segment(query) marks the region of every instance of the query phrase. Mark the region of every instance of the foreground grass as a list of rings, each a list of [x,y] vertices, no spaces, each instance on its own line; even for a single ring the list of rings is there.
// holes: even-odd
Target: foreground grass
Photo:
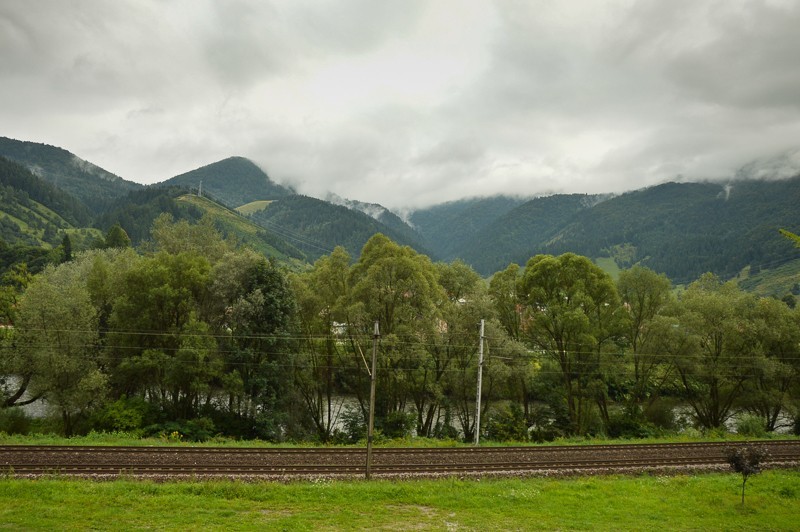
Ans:
[[[800,471],[769,471],[749,480],[746,505],[739,504],[740,476],[732,474],[620,477],[592,477],[568,479],[524,479],[412,481],[325,481],[283,484],[273,483],[246,484],[226,481],[161,483],[128,480],[97,482],[60,479],[32,480],[0,479],[0,529],[133,529],[137,528],[231,530],[254,529],[329,530],[372,528],[399,530],[473,530],[544,529],[645,530],[658,527],[673,530],[796,530],[800,521]]]

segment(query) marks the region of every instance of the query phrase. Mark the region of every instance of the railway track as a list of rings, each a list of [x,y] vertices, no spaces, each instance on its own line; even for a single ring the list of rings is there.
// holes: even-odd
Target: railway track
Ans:
[[[269,448],[170,447],[0,446],[0,474],[18,477],[35,477],[49,475],[88,477],[92,478],[135,477],[157,478],[208,477],[275,479],[319,477],[347,478],[364,476],[366,450],[357,448]],[[450,448],[380,448],[373,451],[372,475],[380,477],[409,477],[455,475],[518,475],[621,472],[649,470],[726,469],[725,449],[743,443],[685,443],[681,444],[645,444],[566,446]],[[765,467],[800,467],[800,440],[760,441],[770,452]]]

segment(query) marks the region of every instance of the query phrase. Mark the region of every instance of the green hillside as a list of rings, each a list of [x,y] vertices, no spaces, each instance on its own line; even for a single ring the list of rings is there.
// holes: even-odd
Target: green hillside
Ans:
[[[421,240],[421,234],[414,229],[405,221],[396,214],[380,204],[364,202],[343,198],[335,194],[330,193],[326,197],[325,201],[334,205],[340,205],[348,208],[354,211],[363,213],[376,220],[407,241],[418,242]],[[440,252],[436,251],[436,257],[441,258]],[[434,246],[427,246],[431,251]]]
[[[176,176],[163,182],[157,186],[178,186],[197,192],[202,186],[202,195],[211,197],[229,207],[234,208],[258,200],[269,200],[284,197],[294,193],[291,189],[274,183],[265,172],[248,159],[241,157],[231,157]]]
[[[108,203],[132,190],[141,189],[142,185],[125,180],[79,157],[64,149],[44,144],[17,140],[0,136],[0,155],[23,165],[35,175],[67,192],[82,202],[96,213],[104,209]]]
[[[202,218],[203,211],[189,204],[178,202],[176,198],[186,193],[186,189],[175,187],[161,188],[150,187],[131,192],[113,202],[106,211],[96,218],[94,226],[106,232],[111,226],[117,223],[125,230],[134,245],[138,245],[149,238],[153,222],[161,213],[167,213],[177,220],[185,219],[191,222],[195,222]]]
[[[724,278],[732,278],[745,267],[766,268],[800,256],[800,252],[779,234],[778,228],[797,230],[800,226],[797,208],[800,203],[800,177],[782,181],[739,181],[726,184],[670,183],[624,194],[580,212],[551,240],[541,242],[534,251],[558,254],[569,251],[593,257],[606,255],[617,246],[625,245],[634,251],[629,263],[639,263],[665,274],[678,283],[690,282],[709,270]]]
[[[66,230],[90,224],[91,214],[80,201],[33,174],[22,165],[7,159],[0,157],[0,238],[11,244],[20,243],[33,246],[39,245],[48,248],[60,244]]]
[[[524,198],[500,195],[487,198],[474,198],[444,203],[415,211],[410,215],[409,220],[416,230],[424,237],[426,244],[445,260],[451,260],[458,257],[461,251],[473,245],[477,234],[506,214],[526,201]]]
[[[533,199],[511,210],[474,234],[460,250],[454,251],[455,255],[474,267],[480,274],[489,275],[504,268],[511,262],[522,264],[547,242],[554,238],[563,227],[580,211],[587,208],[595,201],[596,197],[577,194],[572,195],[558,195]]]
[[[207,198],[191,194],[184,194],[177,198],[178,203],[189,205],[212,217],[217,227],[225,236],[232,237],[241,243],[254,249],[269,257],[284,261],[297,263],[305,260],[305,256],[301,251],[270,231],[258,225],[242,215],[219,204]]]
[[[753,269],[749,267],[745,269],[738,279],[739,286],[748,291],[764,296],[782,297],[790,293],[800,297],[800,259],[795,259],[772,268],[766,269]]]
[[[251,215],[252,220],[290,242],[305,253],[310,261],[329,253],[337,246],[343,246],[353,258],[358,256],[364,244],[376,233],[382,233],[401,245],[408,245],[421,252],[431,255],[418,240],[412,231],[401,232],[378,221],[366,214],[340,205],[335,205],[318,199],[300,195],[293,195],[272,202],[265,210],[256,212]]]
[[[211,216],[219,230],[224,234],[268,256],[288,261],[293,260],[305,260],[303,253],[269,231],[259,226],[240,214],[208,198],[187,193],[186,188],[174,187],[149,187],[139,191],[132,192],[116,201],[109,210],[97,218],[95,226],[105,231],[116,223],[120,224],[136,246],[150,238],[150,231],[156,218],[163,213],[167,213],[177,220],[186,220],[194,224],[206,215]]]
[[[800,231],[797,207],[800,203],[800,177],[779,181],[732,181],[725,185],[705,183],[668,183],[612,197],[576,195],[556,195],[532,200],[517,207],[467,238],[457,249],[447,251],[447,257],[459,257],[484,275],[490,275],[512,262],[523,264],[532,256],[539,253],[557,254],[572,252],[595,258],[612,257],[620,268],[641,264],[664,273],[677,283],[687,283],[709,270],[725,278],[733,278],[745,267],[766,270],[800,257],[800,252],[778,234],[778,228]],[[412,217],[416,227],[425,235],[434,231],[445,232],[432,224],[426,226],[424,217]],[[461,225],[450,219],[454,232],[462,230]]]

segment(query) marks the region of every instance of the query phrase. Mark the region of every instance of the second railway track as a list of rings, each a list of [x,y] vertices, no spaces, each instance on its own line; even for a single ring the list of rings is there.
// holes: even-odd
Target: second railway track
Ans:
[[[362,477],[365,470],[365,450],[357,448],[283,448],[137,447],[0,446],[0,473],[17,477],[35,477],[51,475],[97,478],[134,477],[167,479],[192,477],[203,478],[282,479],[327,477],[336,478]],[[493,475],[546,475],[553,474],[694,469],[726,469],[725,449],[745,442],[723,443],[645,444],[612,445],[454,448],[378,448],[373,453],[372,475],[378,477],[416,477],[453,475],[470,476]],[[800,440],[760,441],[770,451],[765,467],[800,467]]]

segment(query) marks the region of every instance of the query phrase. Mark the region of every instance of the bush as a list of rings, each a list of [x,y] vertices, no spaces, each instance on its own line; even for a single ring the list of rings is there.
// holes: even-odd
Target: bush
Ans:
[[[129,399],[124,396],[119,399],[107,404],[99,411],[92,416],[91,425],[96,429],[103,431],[119,431],[128,432],[140,429],[153,417],[153,407],[143,399],[139,398],[133,398]]]
[[[367,426],[360,409],[353,406],[347,406],[341,414],[341,418],[343,430],[336,429],[333,434],[332,441],[339,444],[356,443],[363,439],[366,439],[367,431]]]
[[[0,409],[0,432],[4,432],[8,434],[17,434],[26,435],[30,432],[31,424],[31,420],[30,419],[21,408],[13,407],[12,408]]]
[[[677,431],[681,429],[681,423],[675,413],[674,402],[661,399],[655,401],[646,408],[643,413],[646,420],[655,427],[668,431]]]
[[[412,413],[401,412],[399,411],[388,414],[383,420],[376,420],[376,424],[384,437],[391,439],[405,438],[411,436],[413,430],[416,424],[416,416]]]
[[[145,436],[155,436],[172,441],[183,441],[183,440],[200,442],[205,441],[213,437],[215,428],[212,420],[208,418],[196,418],[198,419],[172,421],[148,426],[143,431]]]
[[[535,442],[540,443],[553,441],[564,436],[564,432],[558,427],[555,421],[557,417],[555,413],[551,407],[546,405],[533,406],[530,410],[528,421],[530,425],[529,432],[529,438]]]
[[[516,403],[512,403],[508,406],[490,416],[487,423],[486,434],[488,439],[496,441],[528,441],[528,426],[520,405]]]
[[[765,437],[767,433],[764,419],[759,416],[751,414],[742,414],[737,420],[735,425],[737,434],[753,437]]]

